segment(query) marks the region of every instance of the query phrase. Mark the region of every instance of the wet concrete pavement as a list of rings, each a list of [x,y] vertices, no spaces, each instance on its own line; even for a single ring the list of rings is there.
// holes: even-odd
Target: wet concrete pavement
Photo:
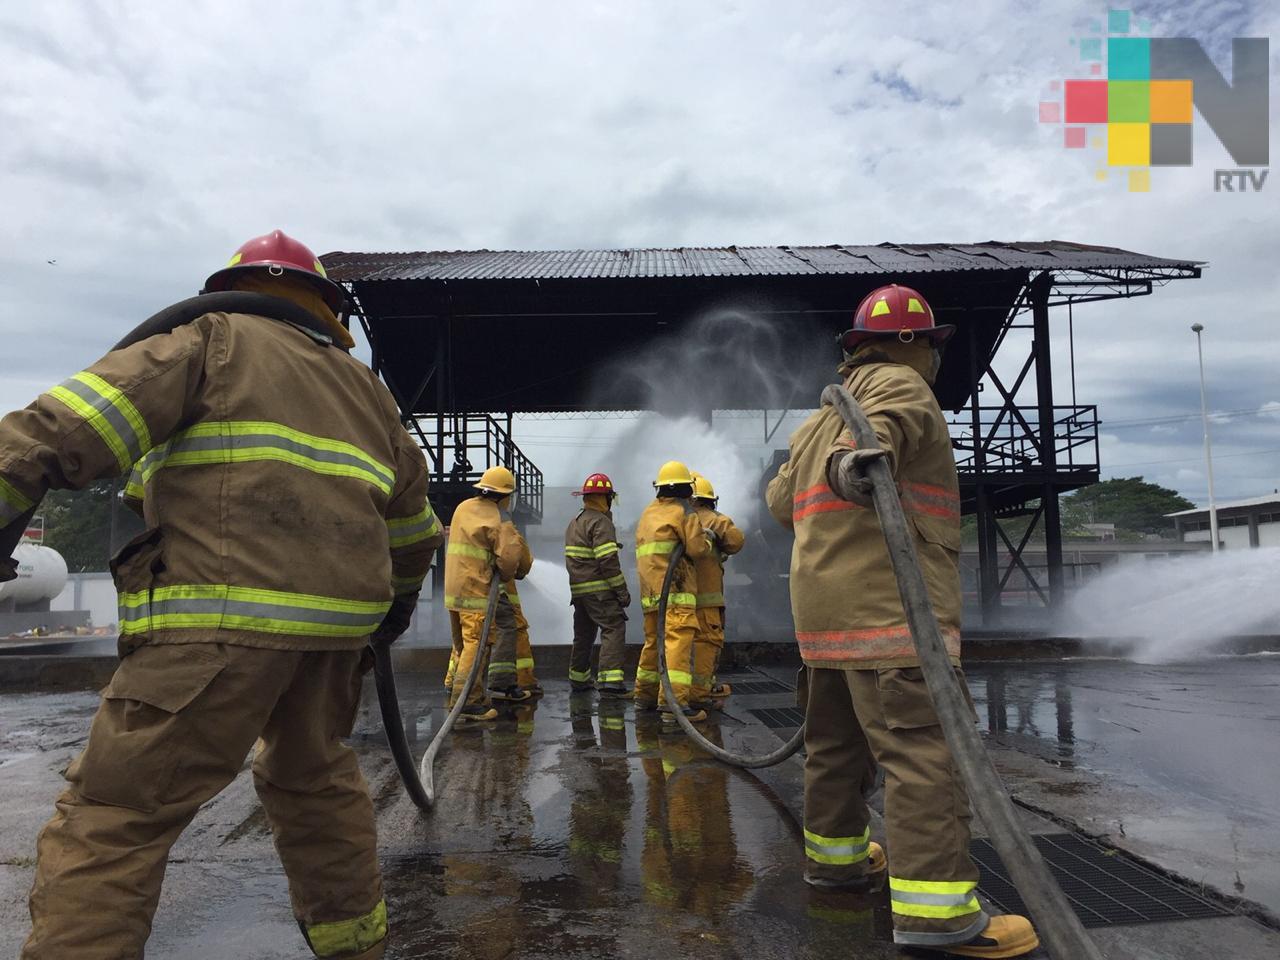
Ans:
[[[885,898],[814,894],[802,883],[799,758],[754,776],[702,760],[681,733],[663,733],[652,714],[635,716],[630,706],[570,694],[564,682],[549,682],[542,702],[510,710],[491,727],[454,733],[436,768],[441,801],[431,818],[422,818],[406,799],[383,741],[375,699],[368,689],[353,739],[375,799],[392,927],[390,957],[594,957],[729,958],[734,957],[895,958]],[[289,911],[286,886],[247,772],[203,809],[174,850],[148,956],[183,960],[216,957],[294,958],[307,956]],[[82,744],[96,693],[2,694],[0,709],[0,956],[13,956],[26,930],[25,903],[36,831],[49,813],[61,770]],[[1032,732],[1057,730],[1052,669],[1022,664],[1010,675],[971,671],[984,716],[989,699],[1003,697],[1006,717],[1020,718],[1020,702],[1034,724],[1012,723],[1039,752],[994,744],[1016,782],[1038,783],[1037,766],[1062,777],[1080,772],[1060,765],[1056,737]],[[1202,957],[1209,944],[1242,960],[1280,955],[1280,938],[1243,916],[1216,920],[1098,930],[1095,935],[1113,957],[1159,958]],[[790,705],[792,693],[774,687],[772,692],[740,696],[712,728],[732,748],[768,750],[778,742],[750,710]],[[420,755],[441,715],[437,679],[413,675],[400,680],[410,734]],[[1092,738],[1084,694],[1073,691],[1073,749]],[[1043,833],[1063,827],[1028,814],[1028,825]],[[1038,684],[1026,679],[1039,669],[1049,670]]]
[[[992,742],[1045,763],[1025,765],[1017,779],[1020,798],[1063,817],[1197,882],[1256,901],[1280,917],[1280,656],[1261,655],[1153,665],[1114,661],[1071,661],[1055,663],[982,664],[967,667],[971,689]]]

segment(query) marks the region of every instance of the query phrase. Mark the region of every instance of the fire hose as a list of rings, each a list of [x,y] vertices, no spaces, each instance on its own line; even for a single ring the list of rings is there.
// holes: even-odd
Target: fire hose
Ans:
[[[866,474],[873,484],[872,496],[926,684],[951,753],[975,808],[1029,911],[1041,938],[1053,956],[1062,960],[1103,960],[1098,948],[1092,943],[1021,822],[973,723],[962,687],[945,648],[894,481],[888,463],[881,458],[867,465]],[[830,384],[821,397],[833,405],[849,429],[858,449],[877,449],[879,445],[874,430],[850,393],[843,386]]]
[[[684,714],[679,705],[671,683],[665,651],[666,617],[670,594],[674,577],[680,563],[686,554],[683,543],[677,543],[671,554],[661,591],[657,613],[656,642],[662,687],[667,704],[671,706],[674,717],[685,733],[704,751],[713,757],[733,766],[750,769],[761,768],[775,765],[787,759],[797,752],[803,744],[804,730],[803,724],[789,740],[771,752],[758,756],[733,753],[715,744],[705,737]]]
[[[424,813],[431,813],[436,800],[433,770],[434,761],[445,740],[465,706],[479,674],[493,624],[502,582],[495,570],[490,586],[484,620],[475,657],[452,708],[426,750],[420,764],[415,764],[412,751],[407,739],[400,709],[390,651],[391,642],[373,643],[375,684],[386,737],[400,776],[413,803]]]

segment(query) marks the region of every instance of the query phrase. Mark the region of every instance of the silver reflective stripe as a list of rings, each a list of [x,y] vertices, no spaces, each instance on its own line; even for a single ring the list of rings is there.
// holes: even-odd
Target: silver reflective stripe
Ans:
[[[974,890],[963,893],[950,894],[915,892],[891,889],[890,895],[893,902],[938,906],[964,906],[974,899]]]
[[[157,600],[137,606],[122,606],[120,611],[123,620],[130,623],[168,615],[220,616],[356,627],[378,627],[385,613],[354,613],[289,605],[215,598],[175,598],[164,600]]]
[[[930,932],[894,930],[894,942],[900,944],[928,946],[939,946],[966,943],[985,930],[990,918],[984,911],[979,910],[971,924],[962,930],[956,931],[934,933]]]
[[[858,854],[867,852],[869,848],[869,842],[863,842],[855,844],[823,844],[815,841],[806,836],[805,841],[806,848],[815,852],[831,856],[847,856],[852,857]],[[705,682],[709,682],[709,677],[696,678]],[[895,892],[894,897],[898,897]]]
[[[173,443],[170,452],[170,456],[191,452],[222,450],[232,451],[256,448],[276,449],[300,455],[319,462],[351,467],[375,476],[388,486],[394,485],[394,475],[358,457],[337,451],[327,450],[285,437],[266,433],[211,436],[183,437]]]
[[[143,456],[147,448],[130,423],[113,401],[74,377],[62,382],[59,386],[80,398],[103,417],[125,445],[131,458],[131,462],[135,462]]]

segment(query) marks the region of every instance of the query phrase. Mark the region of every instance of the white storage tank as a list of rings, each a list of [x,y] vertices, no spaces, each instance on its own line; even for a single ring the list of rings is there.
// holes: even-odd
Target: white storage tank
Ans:
[[[60,594],[67,583],[68,569],[64,558],[54,549],[32,543],[20,543],[12,555],[17,562],[17,579],[0,584],[0,601],[14,600],[20,607],[53,599]]]

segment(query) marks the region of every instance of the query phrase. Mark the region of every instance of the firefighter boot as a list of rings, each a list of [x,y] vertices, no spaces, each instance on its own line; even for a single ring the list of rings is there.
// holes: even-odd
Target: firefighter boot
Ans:
[[[883,885],[887,868],[887,858],[880,844],[870,840],[868,844],[865,874],[847,879],[833,879],[811,875],[807,870],[804,876],[805,882],[812,887],[826,891],[837,892],[872,892],[880,889]]]
[[[914,945],[915,949],[921,949],[959,957],[990,958],[1012,958],[1022,956],[1036,949],[1041,943],[1028,918],[1016,915],[1000,915],[989,918],[987,925],[981,933],[967,942],[934,946]]]

